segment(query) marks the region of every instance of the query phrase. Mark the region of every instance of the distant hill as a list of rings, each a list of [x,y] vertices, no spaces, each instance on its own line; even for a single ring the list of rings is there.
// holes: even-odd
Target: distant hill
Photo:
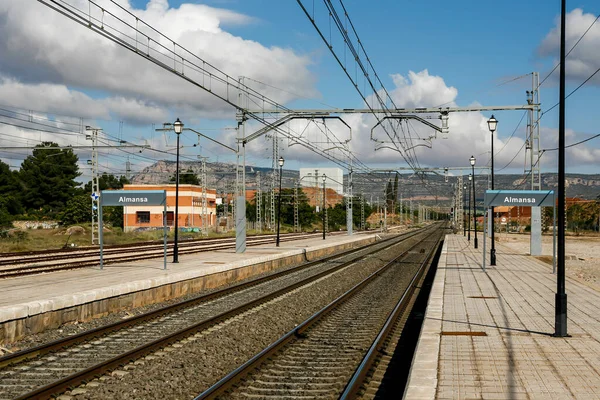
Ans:
[[[403,198],[430,204],[441,203],[447,205],[454,192],[454,188],[457,178],[450,176],[447,183],[443,176],[428,174],[429,175],[399,174],[399,193]],[[394,184],[394,174],[366,174],[354,173],[353,178],[353,191],[355,195],[364,194],[367,199],[375,201],[378,196],[383,201],[385,188],[389,179]],[[566,187],[567,197],[577,197],[588,200],[595,199],[600,195],[600,174],[566,174]],[[233,191],[236,177],[234,164],[216,162],[207,164],[207,179],[209,188],[217,188],[218,193]],[[175,161],[159,161],[132,177],[132,184],[160,184],[169,183],[170,178],[175,175],[176,165]],[[517,190],[526,190],[531,189],[531,180],[523,181],[524,175],[495,174],[494,180],[496,189]],[[262,190],[268,190],[271,183],[271,168],[246,166],[246,185],[248,189],[256,189],[256,182],[257,172],[260,172]],[[543,173],[542,178],[542,190],[557,190],[558,173]],[[299,176],[299,171],[283,169],[282,187],[292,187]],[[477,198],[483,198],[483,191],[488,187],[488,175],[476,175],[476,186]],[[190,169],[199,175],[201,171],[201,162],[180,161],[180,171],[186,171]],[[343,183],[347,182],[346,175]]]

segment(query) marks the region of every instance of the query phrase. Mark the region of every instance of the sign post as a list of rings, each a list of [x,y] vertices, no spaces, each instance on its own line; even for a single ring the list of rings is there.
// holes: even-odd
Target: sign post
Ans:
[[[105,190],[101,192],[98,212],[100,252],[100,269],[103,269],[103,206],[126,206],[163,205],[163,235],[164,257],[164,269],[167,270],[167,228],[166,190],[124,191]]]
[[[554,191],[513,190],[486,190],[485,195],[485,207],[502,206],[514,206],[537,207],[538,209],[543,206],[552,206],[554,214],[556,214],[556,206],[555,202]],[[553,231],[553,274],[556,267],[556,222]],[[535,232],[532,228],[531,234],[532,236],[531,243],[538,243],[541,250],[541,230]],[[530,248],[530,254],[536,255]]]

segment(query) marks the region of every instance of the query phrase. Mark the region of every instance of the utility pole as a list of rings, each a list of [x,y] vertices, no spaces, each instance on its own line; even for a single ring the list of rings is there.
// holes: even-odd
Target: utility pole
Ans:
[[[557,290],[555,294],[555,337],[567,337],[567,296],[565,282],[565,229],[566,215],[565,208],[566,204],[565,197],[566,193],[565,180],[565,113],[566,88],[565,84],[566,68],[565,64],[566,24],[566,0],[561,0],[561,29],[560,52],[559,115],[559,125],[558,184],[558,236],[557,259]]]
[[[350,167],[348,178],[347,198],[346,207],[347,216],[346,220],[347,230],[347,235],[352,235],[353,231],[353,221],[352,198],[352,173],[353,175],[352,167]],[[350,158],[350,164],[352,164],[352,160]]]
[[[256,171],[256,185],[257,189],[255,198],[256,210],[256,229],[258,232],[262,232],[262,199],[261,180],[261,176],[260,171]]]
[[[540,137],[539,120],[541,117],[539,88],[539,74],[536,72],[532,72],[532,91],[526,91],[528,105],[534,107],[527,111],[527,131],[526,152],[529,151],[529,156],[530,170],[528,171],[531,175],[531,190],[541,190],[541,183],[540,160],[541,155],[540,148]],[[541,207],[531,207],[531,219],[530,252],[531,255],[541,255],[542,251],[541,236],[542,232],[541,221]]]
[[[299,215],[298,211],[299,207],[299,185],[300,183],[298,179],[295,183],[294,188],[294,232],[300,232],[299,219]]]
[[[277,133],[275,131],[272,135],[273,140],[272,155],[272,177],[271,182],[270,205],[270,223],[271,231],[274,232],[275,230],[275,188],[278,181],[279,171],[278,161],[279,157],[279,153]]]
[[[319,188],[319,183],[318,179],[319,179],[318,173],[318,169],[315,169],[315,203],[316,205],[322,203],[321,198],[321,196]],[[317,205],[316,208],[318,207]]]
[[[384,205],[384,232],[387,232],[387,198],[386,201]]]
[[[202,231],[204,236],[208,236],[208,224],[207,195],[207,178],[206,161],[206,157],[201,157],[201,215]]]
[[[230,211],[231,215],[231,220],[230,222],[232,223],[233,229],[236,229],[236,211],[237,213],[236,204],[236,200],[235,200],[237,189],[236,189],[238,185],[237,179],[236,182],[230,182],[230,187],[229,185],[228,192],[232,195]]]
[[[99,201],[100,191],[99,186],[98,153],[97,147],[98,139],[98,132],[102,129],[93,128],[89,126],[85,126],[86,131],[91,131],[91,135],[86,134],[86,139],[92,141],[92,157],[91,161],[92,175],[91,184],[92,182],[92,192],[91,196],[92,200],[92,209],[91,232],[91,244],[98,244],[99,232],[99,226],[97,220],[97,215],[99,207]]]
[[[401,226],[403,223],[403,218],[404,220],[403,213],[403,202],[402,193],[400,193],[400,211],[399,209],[400,214],[400,218],[399,222]]]
[[[131,174],[131,162],[130,164],[129,156],[127,156],[126,167],[126,171],[125,176],[128,181],[129,181]]]
[[[361,223],[360,228],[361,230],[365,230],[365,219],[364,200],[364,193],[361,193]],[[599,218],[600,220],[600,215]]]

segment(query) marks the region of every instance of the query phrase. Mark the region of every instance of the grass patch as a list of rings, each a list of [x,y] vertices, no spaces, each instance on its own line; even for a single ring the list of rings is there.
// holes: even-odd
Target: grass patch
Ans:
[[[80,248],[87,247],[97,248],[98,244],[92,246],[91,237],[91,224],[78,225],[85,230],[81,233],[68,234],[67,227],[52,229],[33,229],[21,230],[15,229],[0,232],[0,253],[35,251],[57,249],[68,247]],[[163,242],[163,230],[154,230],[124,233],[121,228],[105,228],[104,235],[104,245],[111,245],[128,244],[152,241]],[[200,239],[204,237],[201,232],[179,232],[178,240],[181,242],[193,239]],[[228,237],[235,238],[235,230],[230,230],[226,233],[209,231],[208,238]],[[174,241],[174,231],[169,231],[167,241]],[[258,232],[248,230],[247,235],[258,234]],[[266,235],[272,232],[263,231]]]

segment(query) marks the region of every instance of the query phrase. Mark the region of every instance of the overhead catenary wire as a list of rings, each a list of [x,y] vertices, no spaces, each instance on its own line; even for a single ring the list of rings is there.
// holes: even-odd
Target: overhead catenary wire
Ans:
[[[381,124],[382,120],[374,111],[373,105],[368,101],[365,93],[367,84],[371,90],[370,95],[372,99],[377,101],[384,110],[388,110],[387,102],[389,101],[393,108],[397,108],[392,98],[381,81],[366,52],[344,5],[342,0],[339,0],[341,6],[345,17],[346,24],[343,23],[335,8],[330,0],[322,0],[328,11],[330,22],[333,21],[345,43],[344,52],[348,49],[352,53],[355,64],[355,74],[358,75],[358,68],[361,71],[365,88],[361,90],[356,80],[334,49],[331,43],[325,36],[324,32],[320,29],[315,20],[313,11],[312,15],[304,5],[301,0],[296,0],[315,28],[322,39],[327,45],[332,54],[363,100],[381,126],[391,142],[411,168],[416,168],[416,167],[410,155],[411,150],[406,150],[395,130],[392,135],[387,129],[385,124]],[[356,46],[353,42],[350,31],[356,39]],[[376,84],[368,77],[372,75],[375,79]],[[385,95],[385,100],[381,97],[380,92]],[[416,158],[416,154],[412,148],[413,156]],[[361,56],[361,50],[364,57],[364,62]],[[390,124],[391,129],[394,130],[393,124]],[[379,88],[375,87],[378,83]],[[349,23],[350,29],[347,28]]]
[[[237,102],[238,93],[243,93],[254,103],[263,107],[268,104],[278,110],[291,111],[286,107],[233,78],[169,38],[136,16],[114,0],[110,1],[131,19],[131,24],[105,9],[98,6],[95,2],[88,0],[89,5],[93,5],[102,11],[102,19],[98,19],[89,13],[70,4],[54,0],[37,0],[41,3],[92,30],[98,34],[152,62],[192,84],[202,89],[267,126],[272,126],[264,117],[254,112],[243,109]],[[310,150],[341,166],[345,166],[344,162],[305,141],[299,140],[300,143]],[[169,49],[161,41],[149,36],[138,28],[138,24],[142,24],[168,43],[173,43],[173,50]],[[130,34],[107,23],[109,17],[129,31],[136,32]],[[195,80],[190,71],[198,73],[200,80]],[[274,130],[286,135],[279,127],[273,127]],[[149,42],[139,41],[138,36]],[[139,47],[144,48],[144,52],[139,52]],[[187,73],[182,73],[185,66]],[[152,55],[149,51],[152,44]],[[166,62],[174,63],[173,67]],[[204,84],[206,78],[209,84]],[[221,92],[218,85],[222,85]]]

